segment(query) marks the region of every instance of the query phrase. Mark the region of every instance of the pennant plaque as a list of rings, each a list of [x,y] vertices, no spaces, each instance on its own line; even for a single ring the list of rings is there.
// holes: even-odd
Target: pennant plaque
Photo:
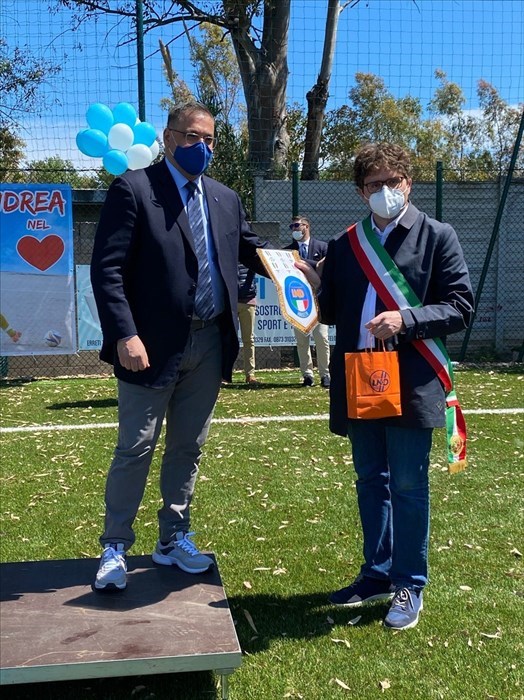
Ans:
[[[295,267],[295,262],[300,260],[297,250],[258,249],[258,253],[277,290],[281,312],[286,321],[304,333],[309,333],[318,323],[318,309],[316,296],[311,286],[302,271]]]

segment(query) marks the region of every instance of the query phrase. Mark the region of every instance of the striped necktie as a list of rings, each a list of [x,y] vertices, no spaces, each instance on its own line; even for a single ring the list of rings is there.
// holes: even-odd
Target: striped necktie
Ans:
[[[206,235],[201,206],[200,204],[197,185],[193,182],[188,182],[185,186],[189,193],[187,204],[187,213],[190,226],[194,241],[195,250],[198,262],[198,280],[195,298],[195,313],[201,320],[207,320],[213,316],[214,308],[212,284],[206,242]]]
[[[300,256],[302,259],[306,259],[307,257],[307,247],[305,243],[300,243],[299,246],[299,252]]]

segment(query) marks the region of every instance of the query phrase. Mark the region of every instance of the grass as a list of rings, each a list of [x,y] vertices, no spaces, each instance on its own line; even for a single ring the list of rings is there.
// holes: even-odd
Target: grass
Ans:
[[[444,433],[436,430],[431,464],[432,524],[430,551],[431,581],[425,596],[425,609],[417,628],[403,633],[389,633],[381,626],[386,607],[380,603],[357,611],[333,609],[325,603],[329,592],[350,581],[360,566],[361,542],[353,472],[347,441],[329,433],[325,420],[215,422],[205,450],[192,513],[200,547],[215,551],[244,656],[242,665],[230,678],[231,700],[261,700],[283,698],[322,700],[341,698],[408,700],[522,700],[524,693],[522,618],[524,602],[524,421],[523,414],[476,414],[468,416],[470,464],[466,472],[451,477],[446,473]],[[77,431],[2,434],[0,559],[6,561],[97,556],[103,513],[103,488],[115,437],[114,428]],[[116,422],[115,381],[107,378],[3,382],[1,426],[109,423]],[[201,673],[7,687],[3,697],[81,698],[148,698],[189,700],[218,697],[212,673]],[[328,412],[327,392],[318,387],[302,389],[296,371],[261,372],[262,387],[247,390],[238,373],[233,384],[222,389],[215,418],[322,416]],[[456,373],[458,394],[465,409],[522,408],[524,377],[521,367],[463,369]],[[149,553],[156,538],[159,457],[157,453],[136,526],[137,540],[132,554]]]

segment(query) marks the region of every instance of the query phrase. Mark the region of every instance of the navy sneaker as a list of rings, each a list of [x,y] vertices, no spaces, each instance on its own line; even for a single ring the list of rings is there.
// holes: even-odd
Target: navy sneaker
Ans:
[[[169,566],[174,565],[178,566],[182,571],[192,574],[199,574],[204,572],[213,567],[214,563],[212,558],[200,552],[194,543],[191,538],[195,533],[191,532],[187,533],[182,531],[177,533],[172,541],[165,543],[158,541],[156,548],[151,557],[155,563]]]
[[[314,386],[314,380],[312,376],[308,375],[304,375],[302,386],[306,387],[310,387]]]
[[[329,598],[329,602],[334,605],[355,608],[374,601],[381,600],[391,600],[394,594],[394,590],[389,580],[377,579],[361,575],[359,575],[351,585],[331,594]]]
[[[399,588],[396,591],[389,611],[384,621],[384,625],[389,628],[399,630],[409,629],[416,626],[419,619],[419,615],[423,608],[423,594],[422,590],[417,591],[406,588]]]

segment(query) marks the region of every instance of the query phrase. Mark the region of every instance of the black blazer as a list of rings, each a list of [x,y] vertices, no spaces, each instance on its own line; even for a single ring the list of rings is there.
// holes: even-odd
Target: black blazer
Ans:
[[[385,247],[424,306],[400,311],[407,330],[387,343],[398,347],[399,355],[402,409],[402,417],[381,420],[390,424],[425,428],[440,427],[445,424],[445,396],[443,388],[433,369],[410,342],[415,339],[442,337],[465,329],[471,321],[474,308],[474,299],[468,271],[456,233],[451,226],[432,219],[410,204],[399,224],[388,236]],[[318,298],[322,323],[336,324],[336,343],[331,355],[330,428],[334,433],[347,436],[347,415],[344,353],[357,351],[361,313],[368,285],[368,281],[352,251],[346,230],[330,241],[323,269],[321,289]],[[377,298],[376,314],[386,309]]]
[[[95,237],[91,266],[91,280],[100,318],[103,335],[101,359],[114,365],[115,376],[127,382],[161,388],[176,379],[179,365],[189,334],[194,305],[198,266],[188,221],[180,195],[165,162],[161,162],[147,168],[128,172],[114,180],[108,191]],[[204,175],[203,185],[208,207],[210,225],[217,253],[218,266],[224,283],[226,309],[220,320],[221,326],[223,378],[230,381],[234,362],[238,353],[237,325],[238,261],[260,274],[268,276],[257,254],[257,248],[266,246],[247,225],[241,201],[235,191]],[[136,334],[141,338],[147,350],[151,367],[143,371],[131,373],[119,364],[116,348],[117,340]]]
[[[307,260],[313,268],[316,268],[317,263],[327,254],[328,244],[325,242],[310,236],[308,247],[308,255]],[[284,249],[299,250],[299,242],[293,240],[293,242]]]

